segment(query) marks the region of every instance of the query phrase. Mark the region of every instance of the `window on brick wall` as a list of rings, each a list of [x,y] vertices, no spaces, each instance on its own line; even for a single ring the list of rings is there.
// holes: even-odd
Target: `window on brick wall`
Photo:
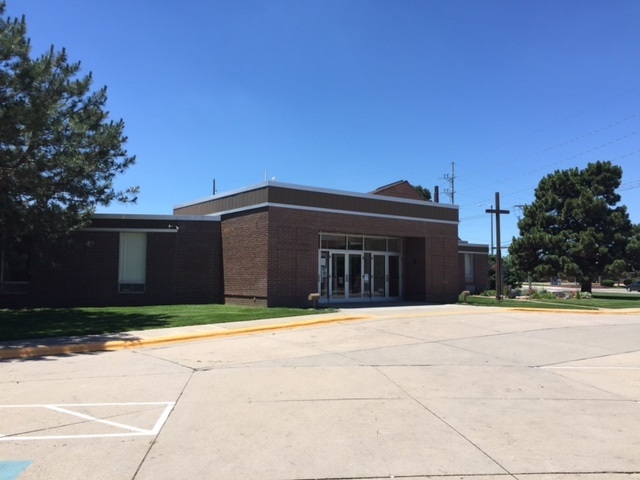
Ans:
[[[474,255],[470,254],[465,254],[464,257],[465,268],[464,272],[465,276],[465,283],[474,283]]]
[[[119,293],[144,293],[146,281],[147,234],[134,232],[120,232],[119,262]]]
[[[365,240],[365,250],[376,251],[386,251],[387,249],[386,238],[365,237],[364,242]]]
[[[0,277],[0,292],[4,294],[16,294],[27,293],[30,280],[30,260],[27,245],[19,244],[1,252]]]
[[[346,249],[346,236],[344,235],[322,234],[320,237],[321,244],[321,248],[326,249]]]

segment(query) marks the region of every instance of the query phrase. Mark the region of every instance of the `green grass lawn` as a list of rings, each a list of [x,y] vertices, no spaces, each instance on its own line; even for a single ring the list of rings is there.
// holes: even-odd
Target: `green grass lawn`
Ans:
[[[516,300],[504,299],[499,302],[493,297],[475,296],[468,296],[466,304],[481,306],[510,307],[550,309],[578,309],[587,310],[610,309],[640,308],[640,295],[637,296],[595,293],[591,299],[555,299],[533,300]],[[459,303],[465,303],[462,299]]]
[[[0,310],[0,341],[55,337],[62,336],[100,334],[110,334],[129,331],[197,325],[222,323],[313,314],[334,311],[330,310],[297,309],[289,308],[263,308],[210,304],[208,305],[181,305],[134,307],[77,308],[63,309],[44,309]]]

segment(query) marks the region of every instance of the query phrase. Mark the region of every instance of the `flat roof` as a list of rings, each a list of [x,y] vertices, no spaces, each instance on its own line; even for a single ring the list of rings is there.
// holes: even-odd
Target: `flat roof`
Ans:
[[[457,210],[460,208],[456,205],[430,202],[376,194],[372,193],[362,193],[332,189],[292,184],[274,181],[266,181],[254,185],[206,197],[174,206],[174,209],[178,209],[196,205],[219,199],[253,191],[267,187],[277,187],[306,192],[314,192],[335,195],[348,196],[356,198],[363,198],[382,201],[392,201],[401,203],[431,206]]]
[[[412,220],[424,222],[459,224],[459,207],[455,205],[448,205],[414,199],[410,199],[378,194],[366,194],[329,189],[303,186],[271,181],[267,181],[256,185],[239,189],[174,207],[174,214],[199,215],[219,215],[223,216],[264,208],[288,208],[309,211]]]

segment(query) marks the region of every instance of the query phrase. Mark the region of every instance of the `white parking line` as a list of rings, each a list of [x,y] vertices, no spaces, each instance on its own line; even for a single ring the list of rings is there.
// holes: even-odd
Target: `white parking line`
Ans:
[[[134,403],[101,403],[79,404],[48,404],[26,405],[0,405],[0,408],[15,409],[45,409],[80,418],[87,420],[92,423],[104,424],[109,426],[126,430],[126,432],[120,433],[90,434],[64,435],[51,435],[23,436],[19,433],[4,435],[0,434],[0,441],[37,440],[72,439],[101,438],[138,436],[150,436],[157,435],[166,421],[176,402],[136,402]],[[146,429],[107,420],[71,410],[70,407],[102,407],[100,406],[110,407],[153,406],[164,407],[159,417],[155,423],[152,429]],[[57,426],[51,428],[57,428]]]

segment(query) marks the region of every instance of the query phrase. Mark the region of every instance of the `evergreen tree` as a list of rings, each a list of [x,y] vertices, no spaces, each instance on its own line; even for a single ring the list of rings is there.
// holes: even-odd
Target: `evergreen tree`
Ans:
[[[79,76],[80,63],[69,63],[65,50],[57,51],[53,47],[41,56],[32,58],[25,19],[4,18],[5,2],[0,2],[0,238],[4,247],[29,239],[47,243],[87,224],[97,205],[108,205],[111,201],[136,202],[137,187],[116,192],[112,180],[135,162],[135,157],[129,156],[123,146],[126,142],[123,120],[113,122],[105,108],[107,87],[91,92],[92,75]]]
[[[632,231],[632,226],[625,206],[616,206],[621,199],[615,190],[621,185],[622,169],[607,162],[590,163],[583,171],[576,168],[555,172],[543,178],[536,189],[534,202],[524,207],[523,218],[517,223],[522,237],[513,239],[509,252],[521,270],[548,277],[560,274],[573,277],[581,284],[581,291],[591,292],[591,281],[604,273],[605,267],[617,259],[624,258]]]
[[[626,249],[626,255],[628,271],[632,272],[632,273],[637,275],[640,271],[640,224],[638,224],[633,226],[633,235],[630,239]]]
[[[430,190],[419,185],[415,186],[413,186],[414,190],[421,195],[422,198],[426,201],[431,201],[431,194]]]

